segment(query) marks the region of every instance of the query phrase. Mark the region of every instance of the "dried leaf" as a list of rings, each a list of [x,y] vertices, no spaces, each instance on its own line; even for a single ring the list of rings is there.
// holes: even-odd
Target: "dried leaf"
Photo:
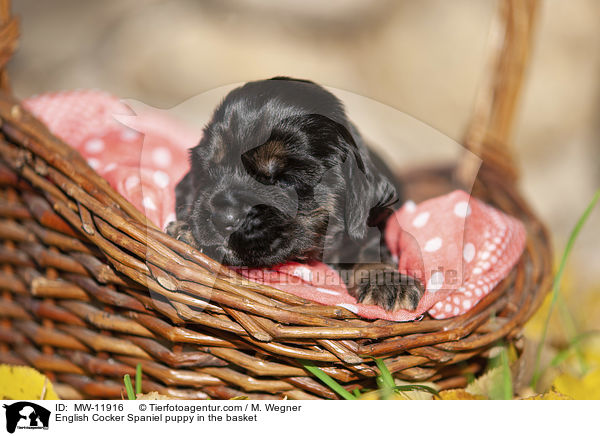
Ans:
[[[154,391],[144,394],[137,394],[136,397],[137,400],[171,400],[176,399],[176,398],[166,395],[160,394],[155,391]]]
[[[42,399],[53,400],[58,400],[59,398],[54,389],[51,382],[42,374],[33,368],[24,366],[15,366],[0,364],[0,399],[7,400],[38,400]]]
[[[560,392],[553,387],[548,392],[524,398],[524,400],[571,400],[574,399]]]
[[[360,395],[359,400],[383,400],[382,390],[373,390]],[[385,399],[392,400],[408,400],[411,398],[408,398],[401,394],[405,393],[392,393]]]
[[[452,389],[448,390],[442,391],[439,394],[441,400],[486,400],[487,398],[481,395],[474,395],[468,392],[464,389]]]
[[[555,379],[554,384],[557,390],[577,400],[600,400],[600,367],[597,368],[590,370],[584,377],[580,378],[567,373],[562,374]]]
[[[465,391],[470,394],[476,396],[481,396],[485,398],[492,398],[495,394],[495,392],[502,383],[503,372],[501,367],[496,367],[488,371],[472,382],[466,387]]]

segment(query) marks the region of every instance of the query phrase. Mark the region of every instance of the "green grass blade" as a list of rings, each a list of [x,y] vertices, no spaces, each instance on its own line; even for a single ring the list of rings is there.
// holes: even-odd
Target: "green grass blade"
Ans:
[[[498,343],[499,351],[494,357],[489,358],[488,363],[488,374],[490,374],[491,380],[491,385],[487,396],[492,400],[509,400],[513,398],[512,374],[510,367],[509,348],[501,341]]]
[[[600,198],[600,189],[595,194],[588,206],[577,222],[571,233],[564,250],[558,270],[553,283],[552,292],[552,298],[544,326],[541,339],[536,354],[536,359],[534,368],[534,372],[531,383],[531,387],[535,389],[541,376],[540,363],[543,346],[546,340],[550,319],[555,305],[558,298],[559,290],[566,263],[575,241],[591,212]]]
[[[509,364],[508,352],[506,347],[502,347],[500,354],[501,361],[502,375],[502,395],[504,400],[511,400],[513,397],[512,376]]]
[[[384,386],[390,389],[392,389],[396,386],[392,375],[382,359],[378,358],[374,358],[375,362],[380,372],[381,376],[381,381]]]
[[[142,392],[142,367],[140,363],[139,362],[136,366],[136,371],[135,386],[136,394],[141,394]]]
[[[562,363],[569,357],[570,353],[574,350],[581,349],[577,346],[584,340],[592,336],[600,334],[600,331],[590,331],[581,334],[572,338],[568,346],[564,349],[557,353],[549,365],[553,367],[559,366]]]
[[[579,336],[574,320],[561,292],[559,292],[557,303],[563,326],[569,341],[570,346],[574,349],[580,368],[580,374],[583,375],[588,371],[589,367],[585,359],[583,351],[579,345],[579,341],[572,341]]]
[[[131,379],[129,374],[124,375],[124,383],[126,390],[127,396],[129,400],[135,400],[136,398],[132,384]]]
[[[300,363],[304,366],[304,368],[320,380],[326,385],[343,398],[347,400],[356,400],[355,396],[342,387],[342,386],[316,366],[311,364],[312,363],[303,359],[299,359]]]

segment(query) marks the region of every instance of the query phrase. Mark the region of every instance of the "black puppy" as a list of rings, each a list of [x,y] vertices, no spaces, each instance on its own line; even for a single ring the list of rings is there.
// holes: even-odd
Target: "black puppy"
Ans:
[[[419,282],[399,274],[383,242],[382,231],[393,205],[398,199],[397,188],[391,184],[390,173],[377,157],[369,152],[356,128],[347,118],[342,104],[334,95],[312,82],[281,77],[248,83],[230,92],[216,109],[198,145],[191,150],[191,169],[176,187],[176,222],[169,224],[167,232],[201,249],[204,253],[227,265],[246,267],[268,267],[291,260],[301,261],[320,260],[338,269],[352,294],[363,303],[380,305],[386,309],[415,309],[424,290]]]

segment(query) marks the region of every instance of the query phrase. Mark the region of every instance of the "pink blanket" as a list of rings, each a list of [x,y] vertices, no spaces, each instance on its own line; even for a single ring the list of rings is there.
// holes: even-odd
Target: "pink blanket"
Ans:
[[[291,262],[268,269],[239,270],[249,279],[264,283],[318,303],[342,306],[364,318],[403,321],[415,320],[427,312],[434,318],[441,319],[463,314],[480,301],[512,268],[524,250],[526,235],[521,222],[474,198],[461,190],[432,199],[417,205],[409,201],[388,220],[385,237],[392,254],[398,257],[399,271],[418,278],[425,284],[426,291],[415,311],[400,310],[388,312],[377,306],[360,304],[349,294],[337,273],[323,263],[300,264]],[[165,112],[158,110],[136,115],[116,98],[100,91],[85,90],[48,94],[32,97],[24,102],[25,107],[47,124],[51,131],[80,152],[100,175],[152,221],[162,227],[174,219],[174,187],[189,169],[187,150],[199,141],[200,133],[176,121]]]

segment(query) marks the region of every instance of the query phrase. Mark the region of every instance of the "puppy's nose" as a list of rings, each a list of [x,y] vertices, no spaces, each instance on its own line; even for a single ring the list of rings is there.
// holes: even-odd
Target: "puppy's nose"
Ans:
[[[243,222],[250,208],[245,203],[239,194],[234,191],[226,191],[224,192],[217,192],[213,197],[211,201],[212,211],[212,221],[217,231],[223,231],[230,232],[237,229]]]
[[[212,216],[212,220],[217,230],[225,231],[230,232],[238,228],[244,219],[246,215],[243,211],[235,208],[228,207],[224,209],[215,211]]]

